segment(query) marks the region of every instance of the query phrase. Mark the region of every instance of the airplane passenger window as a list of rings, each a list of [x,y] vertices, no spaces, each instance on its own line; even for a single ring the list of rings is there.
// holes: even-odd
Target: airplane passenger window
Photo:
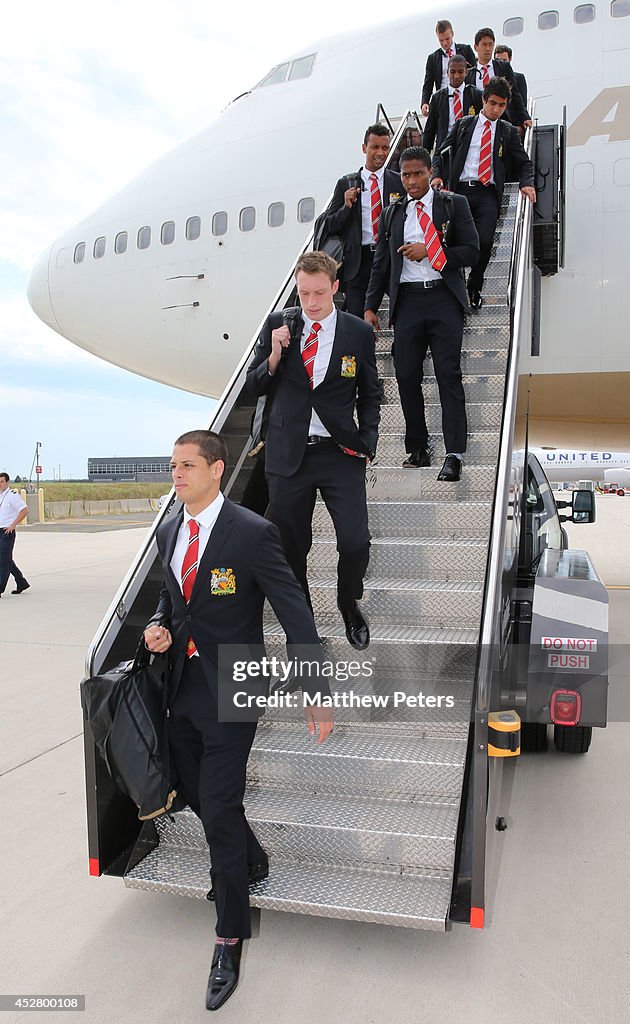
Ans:
[[[298,204],[297,217],[299,223],[307,223],[313,220],[315,216],[315,200],[311,197],[307,197],[300,200]]]
[[[289,74],[289,80],[302,79],[308,77],[311,73],[315,57],[315,53],[299,59],[292,62]]]
[[[124,231],[117,234],[115,238],[114,249],[116,254],[122,254],[127,251],[128,239],[128,233]]]
[[[197,216],[193,216],[188,219],[186,223],[186,238],[189,240],[195,240],[200,237],[201,229],[201,218]]]
[[[166,221],[161,228],[161,244],[168,245],[173,243],[175,236],[175,223],[172,221]]]
[[[256,217],[256,212],[254,207],[246,207],[241,210],[239,220],[239,226],[241,231],[249,231],[255,229]]]
[[[506,37],[512,37],[521,34],[524,29],[524,19],[520,17],[515,17],[505,21],[503,25],[503,35]]]
[[[218,236],[224,235],[227,231],[228,223],[228,216],[227,212],[222,211],[214,214],[212,222],[212,231],[213,235]]]
[[[141,250],[147,249],[150,245],[151,239],[151,230],[150,226],[144,226],[139,229],[137,237],[137,247]]]
[[[574,22],[577,24],[583,24],[591,22],[595,20],[595,7],[590,4],[584,4],[574,8]]]
[[[557,11],[548,11],[541,13],[538,17],[538,28],[542,30],[547,30],[555,28],[559,23],[559,15]]]
[[[74,252],[74,262],[77,264],[82,262],[85,256],[86,244],[85,242],[81,242],[76,245]]]
[[[93,251],[94,258],[99,259],[103,257],[105,253],[106,243],[106,239],[103,235],[95,240]]]
[[[270,204],[268,211],[268,223],[270,227],[277,227],[283,225],[285,218],[285,204],[281,202]]]
[[[285,81],[289,67],[289,63],[287,62],[272,69],[258,84],[255,88],[277,84]]]
[[[630,15],[630,0],[612,0],[610,9],[612,17],[617,18],[626,17]]]

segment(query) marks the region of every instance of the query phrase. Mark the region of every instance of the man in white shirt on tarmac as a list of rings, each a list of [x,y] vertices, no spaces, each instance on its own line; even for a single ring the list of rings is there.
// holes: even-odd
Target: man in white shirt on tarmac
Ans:
[[[28,589],[30,585],[13,560],[13,552],[16,536],[16,526],[26,518],[27,512],[27,505],[18,494],[9,487],[10,476],[5,472],[0,472],[0,598],[4,592],[10,576],[13,575],[16,583],[16,589],[11,592],[17,595]]]

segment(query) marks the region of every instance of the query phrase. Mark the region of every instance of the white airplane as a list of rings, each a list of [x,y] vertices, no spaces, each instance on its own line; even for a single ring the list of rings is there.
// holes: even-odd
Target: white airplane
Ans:
[[[580,480],[609,481],[624,478],[630,469],[630,452],[594,451],[531,447],[530,450],[537,458],[544,470],[548,480],[552,482],[559,481],[567,482]]]
[[[32,308],[47,325],[75,344],[130,371],[192,392],[219,396],[339,177],[360,166],[362,136],[380,102],[391,118],[418,107],[426,54],[436,48],[435,21],[447,14],[453,22],[456,40],[471,41],[479,26],[493,26],[497,41],[506,41],[514,48],[514,66],[526,74],[540,124],[560,122],[566,104],[568,125],[566,262],[563,270],[542,282],[541,355],[524,358],[522,384],[530,399],[530,439],[542,443],[612,446],[627,440],[630,352],[624,328],[626,240],[630,235],[630,88],[627,69],[630,44],[630,0],[597,0],[592,4],[559,0],[549,12],[531,1],[471,4],[453,0],[417,15],[310,44],[276,65],[260,83],[235,99],[215,121],[148,168],[138,179],[52,243],[33,268],[27,292]]]

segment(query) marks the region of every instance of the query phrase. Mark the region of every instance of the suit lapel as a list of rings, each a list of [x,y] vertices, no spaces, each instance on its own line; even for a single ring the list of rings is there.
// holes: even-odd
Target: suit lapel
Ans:
[[[205,591],[208,596],[210,591],[207,586],[207,578],[212,566],[220,566],[219,556],[226,540],[232,529],[234,514],[234,504],[228,499],[224,499],[223,505],[209,537],[207,544],[197,570],[195,581],[191,595],[190,604],[197,593]]]
[[[322,384],[330,380],[335,374],[334,366],[335,367],[342,354],[350,354],[343,352],[346,342],[346,330],[343,322],[343,318],[338,311],[336,326],[335,335],[328,365]],[[316,392],[317,388],[313,390]]]

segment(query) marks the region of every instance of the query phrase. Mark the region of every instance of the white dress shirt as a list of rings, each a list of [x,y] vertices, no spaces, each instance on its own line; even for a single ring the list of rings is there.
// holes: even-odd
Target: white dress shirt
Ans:
[[[419,262],[410,260],[403,256],[403,265],[400,280],[401,284],[421,281],[438,280],[442,278],[441,273],[433,268],[426,256]],[[425,237],[420,225],[417,213],[417,200],[409,199],[406,208],[406,216],[404,226],[404,244],[419,242],[425,244]],[[421,200],[425,211],[431,220],[434,193],[431,187]]]
[[[463,83],[456,90],[449,86],[449,102],[448,106],[449,110],[449,120],[448,127],[449,133],[455,123],[454,106],[454,101],[453,97],[456,92],[459,93],[462,110],[462,116],[466,116],[466,112],[464,109],[464,92],[465,84]]]
[[[448,65],[450,58],[442,47],[442,72],[441,87],[444,88],[449,84],[448,79]],[[457,53],[455,40],[452,41],[451,48],[453,57]]]
[[[372,172],[362,168],[361,175],[364,187],[361,193],[361,202],[362,246],[371,245],[374,241],[374,236],[372,228],[371,209],[371,198],[372,174],[376,175],[381,201],[382,208],[384,205],[383,199],[384,179],[385,168],[384,167],[379,170]]]
[[[494,144],[497,121],[489,121],[482,112],[480,113],[470,143],[464,166],[460,177],[460,181],[479,180],[479,161],[481,145],[481,139],[484,126],[487,121],[491,125],[491,153],[494,154]],[[493,161],[491,159],[490,174],[490,182],[494,184]]]
[[[325,318],[319,321],[321,328],[318,333],[318,345],[313,366],[313,390],[322,382],[327,372],[335,336],[337,319],[337,310],[334,305],[332,312]],[[313,409],[309,429],[309,435],[316,435],[330,437],[329,433]],[[312,326],[315,321],[309,319],[303,311],[304,327],[302,334],[300,349],[304,350],[306,341],[312,330]]]
[[[479,62],[477,62],[476,69],[477,76],[476,87],[483,91],[484,85],[483,70],[485,66],[488,69],[489,79],[494,77],[494,67],[491,59],[487,65],[483,65]]]
[[[190,534],[188,524],[191,519],[195,519],[199,526],[198,567],[202,558],[212,530],[215,524],[224,502],[224,495],[220,491],[216,498],[197,515],[192,516],[184,506],[183,520],[181,524],[170,564],[173,573],[181,589],[182,566],[189,542]]]
[[[22,499],[20,495],[7,487],[0,495],[0,529],[4,529],[13,524],[20,512],[28,506]]]

